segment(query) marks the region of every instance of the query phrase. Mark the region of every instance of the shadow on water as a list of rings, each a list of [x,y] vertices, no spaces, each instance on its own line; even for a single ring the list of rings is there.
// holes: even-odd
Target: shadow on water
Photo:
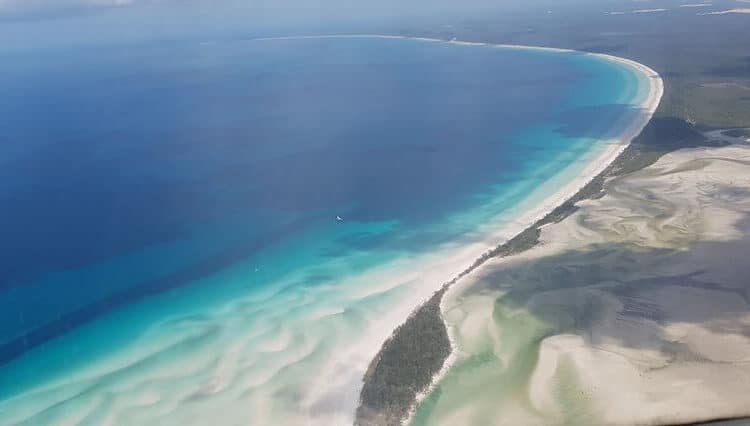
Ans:
[[[724,264],[724,276],[732,275],[722,282],[701,277],[711,265],[691,253],[742,253],[750,250],[750,241],[740,240],[724,242],[695,242],[689,250],[671,249],[647,249],[631,244],[602,244],[589,246],[584,250],[570,251],[534,260],[515,266],[510,271],[490,272],[480,279],[491,288],[505,292],[496,303],[513,308],[523,308],[545,323],[558,325],[555,334],[586,330],[598,320],[597,304],[581,304],[579,300],[564,301],[556,298],[555,310],[542,303],[533,303],[534,299],[570,290],[582,297],[588,293],[591,297],[602,292],[619,300],[623,304],[618,314],[623,319],[654,321],[662,325],[673,323],[698,324],[715,333],[734,334],[750,338],[750,327],[742,321],[750,311],[750,283],[744,279],[750,272],[750,266],[742,264],[733,265],[729,271]],[[649,301],[643,294],[666,287],[677,289],[697,289],[724,294],[744,304],[746,308],[740,311],[700,310],[688,308],[666,312],[655,302]],[[666,343],[654,348],[651,342],[628,338],[622,335],[599,336],[616,340],[621,346],[637,349],[665,349]],[[561,322],[561,311],[571,321]],[[668,272],[672,270],[683,269],[681,273]],[[681,293],[675,290],[674,295],[679,298]],[[745,226],[750,225],[750,220],[745,220]]]

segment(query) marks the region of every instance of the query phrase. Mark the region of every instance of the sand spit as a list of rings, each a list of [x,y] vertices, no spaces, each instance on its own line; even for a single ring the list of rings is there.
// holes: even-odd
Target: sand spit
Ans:
[[[439,390],[417,414],[416,424],[497,424],[520,425],[551,424],[674,424],[750,415],[746,397],[750,392],[750,269],[745,255],[750,252],[750,146],[744,137],[732,137],[717,131],[706,136],[732,143],[724,147],[685,149],[665,155],[655,165],[608,181],[603,198],[580,201],[578,211],[560,222],[543,227],[537,247],[510,258],[490,260],[448,290],[442,305],[451,338],[455,343],[455,364],[439,385]]]
[[[453,280],[444,283],[443,290],[505,248],[503,244],[512,239],[521,237],[538,222],[543,220],[585,188],[595,177],[600,175],[627,147],[632,139],[638,136],[648,122],[658,106],[664,90],[662,80],[655,71],[646,66],[631,60],[604,54],[582,53],[626,65],[644,76],[648,81],[648,86],[639,106],[641,113],[617,135],[606,141],[602,141],[603,149],[575,176],[562,172],[546,186],[558,188],[554,194],[544,197],[537,194],[530,194],[527,202],[521,203],[518,216],[510,224],[500,228],[487,229],[484,248],[480,250],[480,244],[463,248],[462,254],[474,253],[473,259],[463,268],[454,270]],[[454,358],[452,354],[446,356],[439,370],[431,358],[428,367],[418,363],[414,365],[413,371],[403,383],[383,383],[383,375],[395,377],[393,365],[384,365],[384,360],[397,360],[403,358],[402,354],[409,351],[407,347],[394,343],[402,341],[400,334],[414,334],[414,327],[420,327],[414,319],[419,318],[418,324],[427,324],[423,311],[432,312],[441,299],[440,292],[429,300],[425,300],[406,322],[395,330],[392,336],[374,356],[365,376],[355,423],[361,425],[392,425],[399,424],[408,419],[416,406],[446,373],[452,365]],[[526,49],[581,54],[575,51],[557,48],[471,42],[425,38],[413,38],[421,41],[518,49]],[[442,339],[431,343],[430,352],[441,355],[456,346],[452,343],[443,347]],[[329,36],[312,36],[307,38],[363,37],[408,38],[399,36],[361,35],[333,35]],[[431,328],[425,333],[431,336],[441,336],[441,330]],[[405,396],[397,401],[392,399],[394,394]],[[432,381],[425,381],[425,377],[431,377]],[[431,383],[427,387],[421,383]]]

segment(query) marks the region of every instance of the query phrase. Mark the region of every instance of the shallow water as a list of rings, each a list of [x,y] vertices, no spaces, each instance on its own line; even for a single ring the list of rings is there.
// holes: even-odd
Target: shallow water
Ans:
[[[52,51],[45,55],[9,54],[0,78],[2,140],[0,144],[0,198],[3,204],[0,297],[0,415],[11,423],[48,424],[232,424],[339,423],[350,419],[362,372],[381,342],[410,309],[474,259],[478,245],[498,244],[504,235],[488,236],[487,229],[512,226],[520,202],[556,192],[547,183],[561,172],[582,168],[618,124],[632,119],[642,87],[639,77],[622,65],[581,54],[378,38],[338,38],[140,45],[116,52],[104,49]]]

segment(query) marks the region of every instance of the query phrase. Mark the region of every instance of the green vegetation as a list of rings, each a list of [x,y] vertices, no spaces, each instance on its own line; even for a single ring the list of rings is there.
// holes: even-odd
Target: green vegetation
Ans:
[[[361,402],[357,410],[355,424],[363,426],[399,426],[415,402],[415,395],[426,390],[430,384],[432,378],[440,369],[451,350],[446,329],[440,315],[440,303],[444,290],[440,290],[427,302],[410,316],[404,324],[399,327],[385,344],[366,372],[364,385],[360,396]]]

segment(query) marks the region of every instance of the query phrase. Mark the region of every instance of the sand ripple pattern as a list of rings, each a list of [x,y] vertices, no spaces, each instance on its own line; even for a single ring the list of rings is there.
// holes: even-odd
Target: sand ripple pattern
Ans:
[[[419,300],[414,288],[422,283],[407,274],[401,274],[403,280],[394,279],[386,269],[365,278],[374,281],[365,286],[350,277],[347,286],[318,284],[306,286],[302,276],[296,276],[271,289],[244,294],[239,290],[237,300],[211,306],[192,314],[178,314],[153,325],[132,344],[50,383],[0,403],[0,425],[152,425],[345,424],[356,401],[362,373],[374,351],[391,330],[392,323],[405,315]],[[404,265],[389,265],[401,271]]]
[[[690,422],[723,417],[750,416],[750,285],[747,255],[750,251],[750,144],[736,140],[732,145],[719,148],[686,149],[670,153],[648,168],[608,181],[605,197],[580,203],[580,210],[562,222],[544,227],[540,246],[513,258],[490,261],[448,292],[443,302],[443,311],[456,346],[456,362],[418,412],[414,424],[516,425],[593,424],[654,424]]]

